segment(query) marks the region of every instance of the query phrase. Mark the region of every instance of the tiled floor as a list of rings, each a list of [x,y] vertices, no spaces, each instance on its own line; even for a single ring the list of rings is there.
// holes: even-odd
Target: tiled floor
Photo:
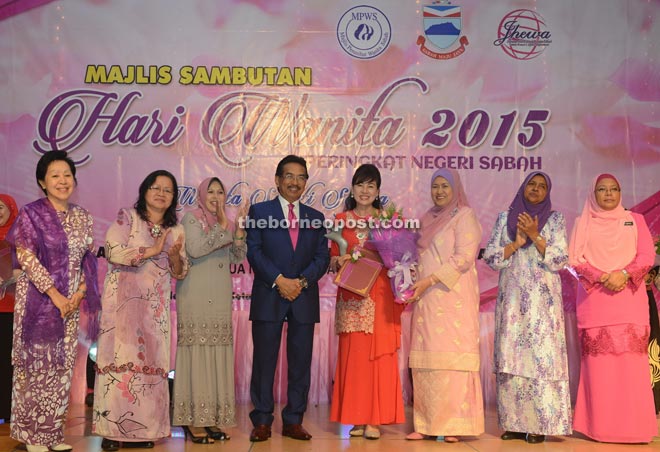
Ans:
[[[488,411],[486,419],[486,433],[476,438],[465,438],[461,443],[449,444],[433,440],[407,441],[404,436],[411,430],[411,407],[407,408],[407,425],[383,426],[381,440],[367,440],[363,438],[349,438],[348,433],[350,426],[342,426],[328,421],[329,406],[325,405],[309,407],[304,425],[313,436],[312,441],[298,441],[280,436],[281,425],[278,418],[273,426],[273,437],[264,443],[250,443],[249,436],[251,426],[247,415],[250,407],[245,405],[237,407],[239,423],[237,427],[230,430],[231,440],[210,445],[198,445],[184,440],[181,428],[173,428],[172,437],[158,442],[152,452],[215,451],[281,451],[294,452],[311,451],[318,452],[351,451],[369,451],[390,452],[394,451],[419,452],[444,450],[454,452],[510,452],[521,451],[570,452],[605,452],[628,451],[635,452],[660,451],[660,437],[655,438],[653,442],[647,445],[625,445],[597,443],[586,439],[577,434],[570,437],[550,438],[546,443],[531,445],[521,441],[503,441],[498,438],[501,433],[498,429],[494,411]],[[82,405],[76,405],[71,407],[66,434],[66,441],[73,445],[75,452],[99,452],[101,439],[90,434],[91,422],[91,410]],[[0,452],[12,452],[20,445],[9,437],[9,425],[0,425]]]

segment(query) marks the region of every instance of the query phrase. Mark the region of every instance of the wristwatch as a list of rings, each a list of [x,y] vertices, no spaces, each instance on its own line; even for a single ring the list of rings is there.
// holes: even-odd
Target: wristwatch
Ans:
[[[308,286],[308,282],[306,278],[303,276],[298,277],[300,284],[303,289],[306,289]]]

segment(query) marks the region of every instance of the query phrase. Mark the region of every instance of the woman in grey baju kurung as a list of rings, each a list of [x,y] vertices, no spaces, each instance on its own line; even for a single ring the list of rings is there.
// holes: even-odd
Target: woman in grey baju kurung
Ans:
[[[178,332],[176,366],[174,385],[174,404],[173,425],[193,427],[209,427],[209,437],[223,439],[215,428],[220,429],[236,425],[232,315],[232,283],[229,264],[242,262],[246,256],[245,232],[232,233],[227,223],[222,227],[215,214],[202,206],[209,197],[213,197],[213,202],[224,205],[224,187],[221,195],[207,193],[208,189],[222,186],[217,178],[209,178],[202,182],[198,191],[198,205],[196,210],[186,213],[182,222],[186,235],[186,252],[192,264],[186,279],[177,283],[177,316]]]

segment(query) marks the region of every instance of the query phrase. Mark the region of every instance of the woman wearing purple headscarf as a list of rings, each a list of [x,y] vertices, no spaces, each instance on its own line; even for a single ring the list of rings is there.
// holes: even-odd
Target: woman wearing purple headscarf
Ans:
[[[550,197],[551,180],[544,172],[532,172],[524,180],[508,210],[499,214],[484,255],[485,262],[493,269],[500,271],[498,296],[495,313],[494,370],[496,374],[498,423],[505,432],[501,436],[502,440],[523,439],[530,443],[544,442],[546,435],[566,435],[571,433],[571,410],[561,282],[558,272],[564,267],[568,260],[565,220],[562,214],[552,210]]]
[[[484,432],[484,410],[480,377],[479,334],[479,290],[475,264],[481,239],[482,230],[473,210],[469,205],[458,174],[455,170],[440,169],[431,178],[431,197],[434,204],[421,219],[421,229],[418,244],[420,256],[420,279],[414,284],[411,342],[409,366],[412,370],[414,393],[414,431],[406,437],[411,440],[422,439],[426,436],[444,436],[444,442],[458,442],[460,436],[475,436]]]
[[[244,260],[247,249],[245,240],[246,236],[242,221],[248,209],[244,205],[237,215],[233,228],[225,213],[226,191],[220,179],[213,177],[202,181],[197,191],[197,204],[194,210],[187,212],[182,221],[186,238],[186,251],[192,265],[186,278],[177,282],[177,312],[178,338],[174,386],[174,407],[172,423],[183,427],[193,442],[206,444],[230,438],[222,430],[236,425],[232,320],[232,282],[229,268],[231,263],[238,263]]]
[[[80,313],[79,307],[85,308],[90,316],[90,334],[94,334],[100,301],[97,289],[96,258],[92,252],[92,216],[83,208],[68,201],[77,184],[75,165],[64,151],[51,151],[43,155],[37,164],[36,175],[37,183],[46,196],[23,207],[6,238],[15,247],[17,259],[23,271],[16,282],[12,360],[14,366],[11,423],[11,438],[26,444],[28,452],[69,451],[73,448],[64,442],[64,430],[69,402],[69,395],[77,351]]]

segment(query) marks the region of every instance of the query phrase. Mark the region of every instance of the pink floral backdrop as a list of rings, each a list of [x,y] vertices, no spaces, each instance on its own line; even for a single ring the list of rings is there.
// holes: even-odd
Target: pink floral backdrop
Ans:
[[[447,20],[459,34],[433,34],[427,12],[446,12],[430,2],[383,0],[359,8],[351,1],[237,0],[162,1],[156,6],[149,2],[90,0],[0,2],[0,191],[12,194],[21,206],[41,195],[34,180],[34,167],[42,151],[65,149],[79,163],[76,201],[94,214],[97,246],[102,246],[106,229],[120,207],[134,204],[139,183],[148,172],[162,167],[173,172],[179,181],[182,212],[194,202],[196,185],[205,177],[218,175],[229,189],[228,210],[233,213],[241,201],[257,202],[274,196],[273,177],[276,161],[289,152],[308,158],[310,178],[303,201],[331,216],[341,209],[353,171],[360,163],[375,163],[383,174],[382,194],[401,207],[408,218],[418,217],[430,206],[429,177],[439,166],[457,167],[483,227],[484,246],[499,211],[506,209],[526,173],[539,168],[553,179],[552,205],[566,216],[569,230],[582,206],[592,177],[601,172],[614,172],[622,183],[624,203],[628,208],[644,202],[657,192],[660,163],[660,4],[644,0],[581,0],[526,2],[514,0],[453,2]],[[329,401],[336,349],[333,321],[335,286],[329,276],[321,283],[322,322],[317,326],[311,403]],[[251,354],[248,313],[251,282],[249,265],[233,265],[237,398],[247,402]],[[498,275],[479,262],[478,269],[482,294],[482,374],[486,402],[492,403],[492,314]],[[565,277],[565,300],[573,388],[577,382],[573,280]],[[401,367],[407,401],[411,394],[406,365],[409,314],[405,314]],[[84,397],[83,353],[73,399]],[[284,398],[284,373],[275,388],[280,401]]]

